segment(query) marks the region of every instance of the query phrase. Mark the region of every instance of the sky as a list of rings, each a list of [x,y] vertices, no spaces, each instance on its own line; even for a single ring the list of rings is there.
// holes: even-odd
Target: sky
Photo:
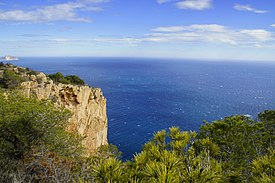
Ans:
[[[31,56],[44,56],[111,57],[136,57],[169,58],[228,60],[246,60],[275,61],[275,0],[269,0],[23,0],[0,0],[0,55]]]

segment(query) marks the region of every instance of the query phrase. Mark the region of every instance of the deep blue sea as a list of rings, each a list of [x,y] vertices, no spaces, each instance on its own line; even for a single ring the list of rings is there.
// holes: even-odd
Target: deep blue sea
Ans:
[[[139,152],[143,144],[151,138],[154,132],[163,129],[167,129],[172,126],[177,126],[184,130],[197,130],[204,120],[211,121],[223,118],[223,117],[238,114],[248,114],[256,117],[259,112],[268,109],[275,109],[275,63],[253,62],[240,62],[171,60],[122,58],[22,58],[13,64],[23,66],[49,74],[57,72],[61,72],[66,75],[72,74],[80,76],[89,85],[102,88],[107,100],[107,110],[109,122],[109,129],[108,138],[110,143],[117,145],[122,152],[125,158],[130,158],[135,152]]]

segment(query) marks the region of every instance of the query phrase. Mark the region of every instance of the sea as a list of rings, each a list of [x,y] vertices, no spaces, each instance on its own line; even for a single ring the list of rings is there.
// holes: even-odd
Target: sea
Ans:
[[[222,119],[227,116],[238,115],[249,115],[253,118],[256,118],[259,112],[270,109],[275,109],[275,62],[255,62],[219,61],[187,60],[161,59],[131,58],[101,58],[57,57],[29,58],[25,57],[17,61],[11,62],[16,65],[27,67],[50,74],[60,72],[66,75],[77,75],[92,87],[101,87],[107,100],[108,130],[108,137],[109,143],[116,145],[123,154],[123,159],[128,159],[132,158],[134,154],[141,151],[143,144],[150,140],[155,132],[174,126],[178,127],[182,130],[192,130],[197,131],[204,120],[209,122]]]

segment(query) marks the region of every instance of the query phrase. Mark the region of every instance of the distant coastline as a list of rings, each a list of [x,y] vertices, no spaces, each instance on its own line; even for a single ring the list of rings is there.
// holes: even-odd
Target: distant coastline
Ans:
[[[10,61],[19,60],[19,58],[14,56],[7,55],[3,57],[0,57],[0,61]]]

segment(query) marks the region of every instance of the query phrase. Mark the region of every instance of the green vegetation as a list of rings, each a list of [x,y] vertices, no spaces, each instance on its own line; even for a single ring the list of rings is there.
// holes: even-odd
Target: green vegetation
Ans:
[[[19,182],[55,182],[54,179],[59,179],[65,182],[72,177],[70,166],[81,154],[81,147],[79,144],[79,137],[65,131],[66,123],[71,114],[68,111],[56,108],[48,101],[40,101],[30,98],[24,98],[19,92],[14,91],[7,93],[0,92],[0,182],[12,182],[12,180],[16,180]]]
[[[64,76],[62,73],[58,72],[57,73],[48,75],[49,77],[50,78],[56,83],[70,84],[79,85],[83,85],[85,84],[84,81],[77,76],[73,75]]]
[[[200,132],[200,138],[204,138],[208,137],[212,139],[212,142],[218,145],[220,149],[220,153],[214,158],[223,163],[223,169],[227,176],[228,174],[230,179],[249,180],[251,175],[250,167],[253,160],[259,157],[267,154],[270,149],[274,147],[274,139],[275,111],[265,111],[259,115],[259,121],[255,121],[245,116],[238,116],[228,117],[223,120],[216,121],[212,123],[206,123],[201,127]],[[233,173],[231,176],[231,172]]]
[[[253,160],[251,167],[252,177],[252,182],[261,183],[271,183],[275,182],[275,150],[273,149],[266,154],[268,155],[258,157],[257,159]]]
[[[30,75],[37,75],[39,72],[31,70],[28,68],[18,67],[8,63],[6,64],[5,64],[2,62],[0,62],[0,88],[10,89],[14,89],[19,87],[21,83],[30,80]]]
[[[153,139],[144,145],[143,150],[139,153],[135,155],[132,161],[123,162],[113,157],[106,158],[102,160],[102,158],[92,166],[92,174],[97,182],[185,182],[190,183],[196,182],[200,183],[235,182],[275,182],[275,152],[274,147],[275,111],[263,111],[255,121],[248,117],[244,116],[233,116],[227,118],[202,125],[198,133],[194,132],[180,131],[180,129],[175,127],[170,128],[169,131],[160,131],[154,134]],[[117,172],[112,175],[111,172]]]
[[[255,121],[245,116],[234,116],[202,125],[198,133],[191,131],[181,131],[176,127],[172,127],[167,131],[156,132],[151,140],[145,144],[142,151],[134,155],[134,159],[124,162],[120,160],[121,154],[114,145],[102,146],[94,156],[87,157],[83,156],[81,138],[64,130],[70,115],[68,111],[56,108],[48,101],[41,101],[31,98],[24,98],[19,92],[13,91],[0,92],[0,182],[103,182],[176,182],[190,182],[206,183],[229,182],[275,182],[275,162],[274,138],[275,120],[275,111],[264,111]]]
[[[19,84],[25,81],[26,81],[26,79],[22,77],[18,74],[12,70],[5,70],[3,71],[3,75],[4,76],[0,77],[0,87],[8,89],[9,87],[9,89],[13,89],[19,86]]]

